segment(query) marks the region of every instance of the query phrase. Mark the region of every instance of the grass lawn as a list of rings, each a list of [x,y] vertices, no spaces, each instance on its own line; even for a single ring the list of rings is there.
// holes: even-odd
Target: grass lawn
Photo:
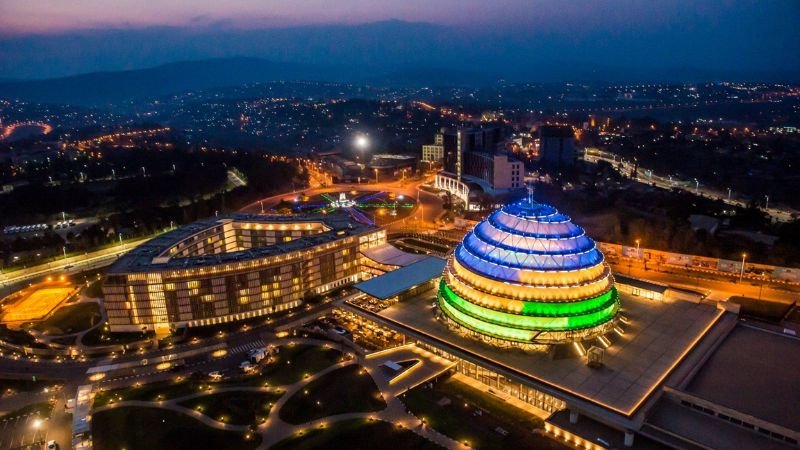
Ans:
[[[82,341],[83,344],[89,346],[101,346],[113,344],[127,344],[142,341],[146,339],[141,333],[109,333],[104,331],[105,326],[100,326],[90,331],[83,336]],[[102,339],[107,336],[108,340]]]
[[[171,381],[164,381],[147,384],[136,387],[130,387],[115,389],[99,392],[95,396],[93,407],[95,408],[118,402],[131,400],[150,401],[166,400],[202,392],[201,386],[208,388],[209,383],[198,383],[185,379],[179,382]]]
[[[332,346],[328,348],[315,345],[298,344],[296,345],[283,345],[279,347],[279,352],[275,361],[266,366],[262,371],[263,379],[272,386],[292,384],[301,380],[306,374],[311,375],[340,361],[342,356],[341,352]]]
[[[419,387],[403,395],[401,399],[412,412],[436,430],[460,442],[467,441],[471,447],[482,449],[531,449],[562,450],[567,448],[553,440],[532,433],[532,429],[544,427],[542,420],[523,411],[490,394],[475,389],[463,383],[450,379],[435,384],[433,390]],[[445,397],[451,400],[449,405],[439,405],[438,402]],[[505,437],[496,431],[498,426],[509,433]]]
[[[302,390],[298,391],[284,404],[279,413],[281,418],[288,423],[299,424],[325,417],[343,413],[380,411],[385,408],[386,404],[372,378],[358,365],[350,365],[333,371],[310,383]]]
[[[382,421],[371,421],[360,419],[336,422],[324,429],[315,429],[298,436],[291,437],[279,442],[270,448],[273,450],[304,450],[323,449],[346,450],[360,450],[372,448],[389,448],[395,450],[427,450],[442,449],[439,446],[415,434],[411,430],[400,429],[393,425]]]
[[[102,287],[103,281],[104,280],[100,279],[93,282],[86,287],[84,293],[87,297],[94,298],[103,298]]]
[[[98,323],[101,317],[98,303],[91,303],[81,303],[65,306],[57,310],[48,318],[43,321],[32,323],[31,328],[42,332],[49,335],[61,335],[74,333],[85,330]]]
[[[0,416],[0,420],[10,419],[15,417],[22,416],[26,416],[32,413],[38,413],[38,416],[43,417],[41,418],[49,417],[51,411],[54,406],[47,402],[36,403],[30,404],[16,410],[10,412],[2,416]]]
[[[179,403],[182,406],[200,411],[211,418],[230,424],[241,425],[255,424],[263,422],[269,414],[273,404],[280,398],[281,394],[273,393],[238,391],[222,392],[184,401]]]
[[[31,377],[21,379],[10,379],[0,378],[0,397],[7,392],[30,392],[37,391],[41,392],[44,388],[64,383],[62,381],[46,380],[40,380],[36,382],[33,382]]]
[[[793,305],[792,301],[769,300],[752,298],[740,296],[733,296],[728,300],[741,306],[741,314],[774,322],[780,321],[786,314]]]
[[[120,449],[135,450],[178,450],[219,449],[246,450],[256,448],[262,439],[256,434],[246,440],[243,433],[218,430],[206,426],[194,419],[181,413],[156,408],[123,407],[92,414],[93,449],[101,450],[116,450]]]

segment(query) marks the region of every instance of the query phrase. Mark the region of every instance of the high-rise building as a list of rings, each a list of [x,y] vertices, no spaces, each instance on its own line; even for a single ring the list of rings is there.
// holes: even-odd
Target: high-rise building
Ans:
[[[524,168],[522,163],[499,149],[503,138],[502,129],[495,127],[473,128],[450,131],[444,130],[436,135],[435,142],[441,146],[443,169],[436,177],[436,187],[447,191],[461,199],[469,207],[470,185],[478,185],[486,192],[490,194],[521,188],[524,182]]]
[[[577,157],[575,147],[575,137],[573,129],[568,126],[543,126],[539,129],[540,145],[540,160],[547,164],[557,167],[571,166],[575,164]]]

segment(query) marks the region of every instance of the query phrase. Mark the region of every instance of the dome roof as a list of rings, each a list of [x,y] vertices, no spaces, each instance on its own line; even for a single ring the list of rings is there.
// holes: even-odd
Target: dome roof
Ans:
[[[494,211],[468,233],[449,259],[439,290],[439,305],[446,318],[473,333],[503,340],[529,343],[577,340],[593,333],[600,334],[618,312],[619,303],[613,279],[595,242],[567,216],[560,213],[552,206],[538,203],[529,198]]]

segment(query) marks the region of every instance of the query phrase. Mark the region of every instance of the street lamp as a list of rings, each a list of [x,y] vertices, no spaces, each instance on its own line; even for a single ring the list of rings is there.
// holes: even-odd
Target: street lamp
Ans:
[[[360,134],[355,138],[354,143],[357,149],[364,151],[365,150],[369,147],[369,140],[367,136],[363,134]]]
[[[698,193],[699,187],[699,182],[696,177],[694,180],[696,184],[695,191],[695,195],[699,194]]]
[[[727,201],[730,202],[731,200],[731,195],[732,191],[731,188],[727,188],[728,195],[727,196]]]
[[[376,185],[379,181],[378,180],[378,168],[374,168],[375,175],[376,179]]]
[[[765,205],[765,209],[768,210],[769,208],[769,196],[767,195],[765,195],[766,202]]]
[[[747,254],[746,253],[742,253],[742,261],[740,273],[740,281],[742,280],[745,268]]]

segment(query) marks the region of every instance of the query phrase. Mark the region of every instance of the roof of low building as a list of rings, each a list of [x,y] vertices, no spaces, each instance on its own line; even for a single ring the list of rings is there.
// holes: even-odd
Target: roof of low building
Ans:
[[[433,256],[429,256],[419,261],[401,268],[356,284],[355,288],[373,297],[383,300],[390,298],[416,286],[441,276],[443,270],[445,265],[445,260]]]

